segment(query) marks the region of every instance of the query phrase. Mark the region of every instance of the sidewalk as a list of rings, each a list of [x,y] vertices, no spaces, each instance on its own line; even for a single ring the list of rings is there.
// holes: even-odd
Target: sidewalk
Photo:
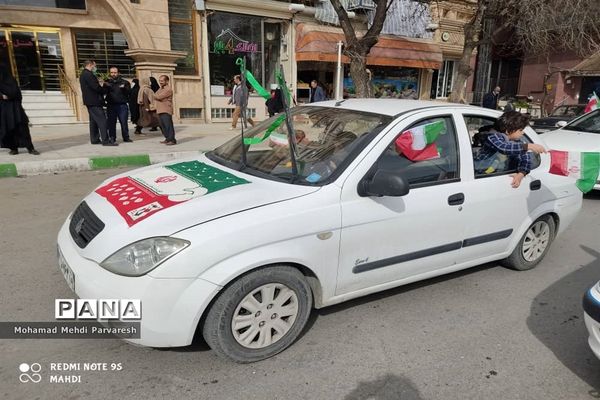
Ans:
[[[119,126],[117,130],[118,147],[106,147],[90,144],[88,123],[80,124],[33,126],[31,132],[34,146],[42,154],[37,156],[29,155],[26,149],[20,149],[19,155],[8,155],[8,149],[0,149],[0,177],[81,171],[124,166],[144,166],[213,149],[241,132],[240,130],[229,131],[230,123],[219,123],[175,126],[177,146],[166,146],[158,142],[164,139],[160,131],[151,132],[146,128],[143,136],[133,134],[134,129],[130,124],[130,133],[133,143],[122,143]]]

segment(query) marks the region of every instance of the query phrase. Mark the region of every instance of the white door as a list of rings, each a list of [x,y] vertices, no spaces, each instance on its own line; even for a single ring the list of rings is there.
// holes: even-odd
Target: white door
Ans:
[[[450,112],[438,115],[430,110],[415,115],[398,123],[370,152],[344,183],[341,197],[342,227],[337,294],[343,294],[423,274],[455,264],[462,244],[464,226],[461,222],[461,211],[464,188],[461,175],[459,148],[469,151],[470,145],[467,137],[463,137],[463,144],[457,138],[456,125]],[[396,138],[408,129],[434,123],[443,123],[443,133],[436,139],[435,146],[439,149],[440,157],[435,159],[411,162],[396,147]],[[401,170],[410,184],[410,193],[401,197],[361,197],[356,190],[362,178],[369,173],[375,163],[379,169]]]
[[[540,204],[539,198],[541,183],[537,176],[539,171],[534,170],[539,164],[539,156],[532,155],[534,160],[532,173],[524,178],[519,188],[513,188],[511,174],[516,173],[516,169],[506,156],[499,155],[495,163],[485,171],[475,171],[473,156],[480,150],[476,138],[470,159],[471,167],[463,171],[465,201],[463,207],[463,217],[470,222],[465,224],[465,240],[461,256],[463,261],[494,259],[496,255],[509,251],[509,245],[516,232],[536,206]],[[479,130],[484,131],[496,121],[497,113],[483,111],[456,114],[456,118],[459,129],[466,129],[473,135]],[[523,140],[531,142],[528,137],[523,136]]]

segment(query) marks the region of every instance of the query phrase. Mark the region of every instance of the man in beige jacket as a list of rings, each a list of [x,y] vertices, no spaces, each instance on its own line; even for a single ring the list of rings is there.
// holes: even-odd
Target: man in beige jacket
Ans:
[[[160,89],[154,94],[154,99],[157,115],[158,113],[159,121],[165,140],[160,142],[167,145],[174,145],[176,144],[174,127],[172,118],[173,110],[173,106],[172,102],[173,96],[173,92],[169,84],[169,77],[165,75],[161,75],[159,78]]]

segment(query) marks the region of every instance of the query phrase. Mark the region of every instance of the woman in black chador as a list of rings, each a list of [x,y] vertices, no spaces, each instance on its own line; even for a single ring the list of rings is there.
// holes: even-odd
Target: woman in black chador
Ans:
[[[25,147],[30,154],[39,155],[40,153],[35,149],[33,145],[29,128],[29,120],[22,106],[22,95],[16,80],[11,74],[5,65],[0,65],[0,147],[10,149],[9,154],[14,155],[18,154],[18,147]]]

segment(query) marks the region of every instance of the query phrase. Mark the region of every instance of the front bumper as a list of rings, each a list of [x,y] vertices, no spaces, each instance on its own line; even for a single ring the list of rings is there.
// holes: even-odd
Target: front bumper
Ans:
[[[589,335],[588,342],[591,349],[599,360],[600,358],[600,293],[598,292],[597,285],[596,285],[588,290],[584,296],[583,301],[584,315],[584,319]]]
[[[151,277],[147,274],[139,277],[129,277],[117,275],[102,268],[95,262],[79,255],[79,249],[70,236],[67,221],[60,230],[58,237],[58,246],[66,262],[75,275],[75,292],[80,299],[140,299],[142,308],[141,331],[141,339],[123,339],[136,344],[155,347],[172,347],[189,345],[192,341],[199,319],[212,298],[220,290],[219,286],[198,278],[174,279],[160,279]],[[177,257],[173,257],[164,263],[175,263]]]

